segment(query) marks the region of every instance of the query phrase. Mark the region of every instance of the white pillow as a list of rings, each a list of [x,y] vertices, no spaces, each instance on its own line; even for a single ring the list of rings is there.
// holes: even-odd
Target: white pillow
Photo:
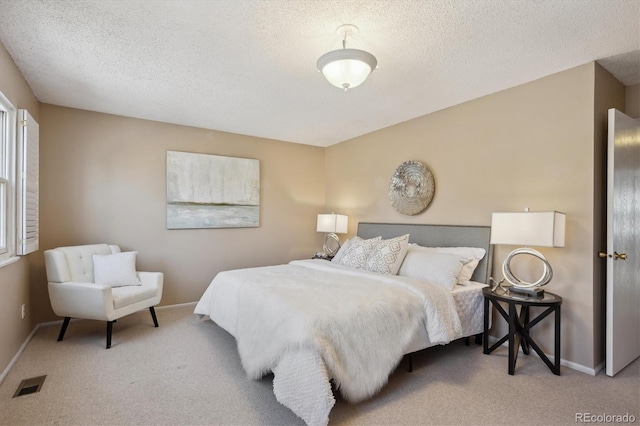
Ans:
[[[360,238],[356,239],[355,238],[351,241],[341,257],[337,262],[337,264],[359,269],[363,269],[371,252],[372,252],[381,237],[374,238],[365,240]]]
[[[484,248],[468,247],[427,247],[411,243],[408,248],[408,252],[415,250],[419,250],[425,252],[433,252],[455,254],[467,258],[467,262],[464,265],[458,276],[458,284],[465,286],[468,285],[473,274],[480,261],[484,257],[486,252]]]
[[[137,252],[123,252],[106,255],[93,255],[94,283],[102,285],[106,285],[111,287],[128,286],[135,286],[142,285],[136,274],[136,256]]]
[[[468,259],[455,254],[448,253],[430,252],[417,250],[408,251],[399,270],[398,275],[407,277],[418,278],[443,287],[452,290],[458,282],[458,275],[462,269],[464,264]]]
[[[378,241],[374,249],[368,257],[365,267],[366,270],[387,275],[396,275],[402,263],[407,252],[409,234],[397,237]]]

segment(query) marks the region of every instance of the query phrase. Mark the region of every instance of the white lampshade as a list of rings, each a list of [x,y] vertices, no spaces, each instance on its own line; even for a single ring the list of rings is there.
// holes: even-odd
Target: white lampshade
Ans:
[[[537,246],[548,247],[564,247],[565,243],[565,230],[566,214],[554,211],[547,212],[531,212],[497,213],[492,213],[491,236],[490,243],[501,245]]]
[[[339,49],[327,53],[321,56],[317,62],[317,67],[331,84],[345,90],[356,87],[363,83],[371,72],[377,65],[377,60],[373,55],[365,51],[356,49]]]
[[[348,216],[344,215],[337,214],[331,213],[333,214],[319,214],[317,217],[317,232],[334,233],[346,233],[348,228]]]

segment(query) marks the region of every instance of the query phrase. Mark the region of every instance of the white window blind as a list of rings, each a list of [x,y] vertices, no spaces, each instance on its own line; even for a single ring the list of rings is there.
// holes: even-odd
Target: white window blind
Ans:
[[[17,255],[26,255],[39,249],[39,126],[27,110],[21,108],[18,112],[19,122],[19,134],[17,155],[18,161],[18,172],[17,193],[18,197],[17,208],[17,226],[18,234]]]

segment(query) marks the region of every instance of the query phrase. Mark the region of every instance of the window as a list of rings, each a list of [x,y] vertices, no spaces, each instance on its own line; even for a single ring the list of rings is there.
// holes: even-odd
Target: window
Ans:
[[[15,156],[16,134],[16,110],[6,97],[0,91],[0,266],[8,261],[15,256],[15,198],[14,193],[15,181]]]

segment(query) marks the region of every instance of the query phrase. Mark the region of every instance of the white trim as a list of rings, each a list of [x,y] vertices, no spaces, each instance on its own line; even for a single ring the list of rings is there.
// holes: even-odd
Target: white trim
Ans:
[[[60,320],[56,320],[47,322],[39,323],[40,328],[45,327],[49,327],[58,325],[62,324],[63,320],[62,319]],[[78,318],[73,318],[75,319],[71,319],[70,322],[74,322],[81,321],[84,319]]]
[[[182,307],[190,305],[195,305],[199,302],[193,301],[195,302],[187,302],[178,304],[168,305],[159,306],[155,307],[155,310],[162,310],[170,308],[175,308]]]
[[[27,337],[15,355],[0,376],[0,384],[1,384],[21,355],[26,348],[27,344],[31,341],[37,330],[42,327],[48,327],[61,324],[64,320],[57,320],[53,321],[38,323]],[[561,365],[590,375],[595,376],[604,368],[604,362],[602,362],[594,368],[587,367],[561,358]],[[199,302],[189,302],[177,304],[159,306],[154,309],[161,310],[183,307],[191,305],[195,305]],[[498,341],[498,338],[489,335],[489,340],[492,344]],[[540,358],[535,351],[530,351],[530,354]],[[554,362],[554,357],[547,354],[550,360]],[[506,347],[507,343],[505,342],[501,347]],[[71,321],[82,320],[80,319],[72,319]]]
[[[561,359],[561,365],[566,366],[572,369],[588,374],[592,376],[596,376],[604,367],[604,362],[601,363],[594,368],[590,368],[567,360]]]
[[[13,256],[5,260],[0,261],[0,268],[4,267],[16,262],[21,258],[17,256]]]
[[[596,366],[593,370],[594,372],[594,376],[598,374],[605,369],[606,365],[606,361],[604,360]]]
[[[11,369],[17,361],[20,356],[39,328],[44,327],[49,327],[61,324],[64,321],[61,319],[37,324],[32,331],[28,336],[8,365],[5,369],[0,376],[0,385],[9,373]],[[155,307],[156,310],[164,310],[166,309],[183,307],[197,304],[197,302],[188,302],[184,303],[170,305],[166,305]],[[84,319],[77,318],[75,319],[71,319],[71,322],[80,321]],[[17,256],[16,260],[20,258]]]
[[[604,362],[600,363],[599,365],[594,368],[589,367],[570,361],[561,358],[560,362],[561,366],[564,366],[583,373],[595,376],[604,368]],[[490,345],[495,344],[499,339],[493,336],[489,336]],[[555,357],[551,355],[545,353],[551,362],[555,362]],[[540,359],[539,355],[533,350],[531,350],[529,355],[532,355]],[[501,347],[508,347],[508,342],[506,342],[501,345]],[[520,346],[519,351],[519,357],[522,352],[522,348]]]
[[[39,125],[26,109],[19,109],[17,148],[16,153],[17,158],[16,175],[16,235],[17,241],[15,254],[24,255],[37,251],[39,247]]]
[[[6,96],[0,91],[0,105],[7,114],[7,123],[8,127],[4,136],[0,131],[0,149],[3,155],[0,155],[0,176],[6,180],[5,185],[5,199],[4,224],[0,221],[0,235],[4,234],[0,243],[5,245],[5,249],[0,256],[0,261],[4,261],[9,260],[16,255],[15,226],[15,188],[16,152],[17,110]],[[2,140],[6,136],[6,145]],[[4,127],[0,122],[0,130]],[[2,218],[2,212],[0,212],[0,219]]]
[[[31,332],[27,337],[17,352],[0,376],[0,385],[9,373],[12,368],[19,358],[20,356],[26,348],[26,347],[33,337],[38,329],[40,328],[40,324],[37,324]]]
[[[182,307],[190,305],[195,305],[199,302],[187,302],[183,303],[170,305],[154,306],[155,310],[162,310],[174,308]],[[38,325],[41,327],[49,327],[59,325],[63,323],[63,319],[59,319],[61,320],[57,320],[40,323]],[[71,318],[70,323],[81,321],[94,321],[96,320],[91,320],[80,318]],[[141,312],[141,310],[136,312]]]

